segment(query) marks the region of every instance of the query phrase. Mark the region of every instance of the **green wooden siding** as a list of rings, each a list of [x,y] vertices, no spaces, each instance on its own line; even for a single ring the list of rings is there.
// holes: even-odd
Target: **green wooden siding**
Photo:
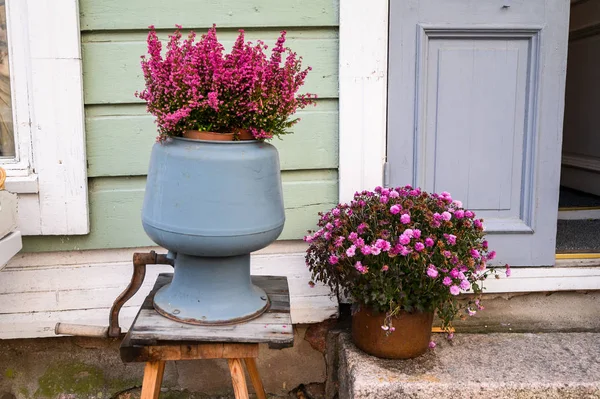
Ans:
[[[303,90],[318,94],[318,105],[298,113],[301,121],[294,129],[294,134],[271,142],[280,150],[286,218],[285,228],[280,239],[298,239],[315,226],[318,212],[335,206],[338,196],[338,0],[225,0],[217,2],[209,0],[177,0],[167,3],[157,0],[80,0],[85,109],[91,233],[83,236],[24,237],[24,251],[53,251],[113,248],[153,245],[142,230],[140,216],[149,157],[156,133],[153,117],[145,112],[145,106],[133,94],[144,87],[140,67],[140,56],[146,52],[145,42],[148,25],[154,24],[164,40],[177,23],[201,33],[216,22],[219,39],[228,47],[232,44],[240,27],[246,30],[248,40],[261,39],[271,46],[282,29],[287,31],[288,43],[313,69]]]

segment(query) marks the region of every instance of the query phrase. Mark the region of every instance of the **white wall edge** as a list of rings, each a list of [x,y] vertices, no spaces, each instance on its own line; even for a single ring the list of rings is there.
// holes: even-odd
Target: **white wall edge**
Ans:
[[[383,183],[383,167],[386,156],[387,108],[388,50],[388,0],[372,1],[366,7],[364,1],[356,0],[345,0],[340,2],[339,56],[339,202],[347,202],[351,200],[355,191],[373,188]],[[358,29],[361,25],[367,29]]]

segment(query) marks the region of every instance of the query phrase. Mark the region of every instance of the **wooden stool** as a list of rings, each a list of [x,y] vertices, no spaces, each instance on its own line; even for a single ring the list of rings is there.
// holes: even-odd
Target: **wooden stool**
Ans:
[[[161,287],[171,281],[172,273],[160,274],[152,291],[147,297],[131,327],[121,344],[120,353],[123,362],[146,362],[142,387],[141,399],[158,399],[166,361],[174,360],[227,359],[232,380],[235,397],[239,399],[248,399],[248,392],[242,362],[244,362],[254,388],[259,399],[267,399],[255,361],[259,353],[259,343],[265,343],[275,350],[293,346],[293,327],[291,323],[289,300],[289,291],[286,277],[262,276],[253,276],[253,283],[264,289],[269,296],[271,303],[270,308],[261,316],[245,323],[223,326],[200,326],[185,324],[168,319],[158,314],[153,308],[152,299],[155,292]]]

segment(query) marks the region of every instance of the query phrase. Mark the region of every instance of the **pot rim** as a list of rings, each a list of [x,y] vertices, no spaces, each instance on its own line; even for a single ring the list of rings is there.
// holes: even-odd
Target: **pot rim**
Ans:
[[[210,140],[192,139],[181,137],[170,137],[171,139],[184,141],[189,142],[211,143],[212,144],[248,144],[259,143],[262,141],[256,139],[252,140],[248,140],[228,141]]]

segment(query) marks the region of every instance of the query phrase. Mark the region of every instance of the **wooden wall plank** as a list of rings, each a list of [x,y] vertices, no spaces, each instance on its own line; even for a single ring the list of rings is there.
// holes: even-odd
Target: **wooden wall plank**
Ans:
[[[295,0],[291,1],[271,0],[234,0],[212,1],[178,0],[167,3],[162,1],[132,0],[125,1],[119,0],[81,0],[80,4],[81,30],[144,29],[151,24],[164,28],[172,28],[176,23],[188,27],[210,27],[214,23],[223,27],[249,27],[338,26],[338,1],[322,0]]]
[[[153,245],[142,229],[140,218],[145,182],[145,177],[120,177],[118,178],[100,178],[90,179],[90,205],[91,231],[89,235],[81,236],[65,236],[43,237],[35,236],[23,237],[24,252],[61,251],[103,248],[117,248]],[[318,211],[327,210],[334,206],[337,200],[337,173],[333,171],[292,171],[282,173],[284,200],[286,207],[286,225],[280,239],[299,239],[310,229],[316,225]]]
[[[151,147],[157,134],[153,116],[146,114],[144,105],[137,105],[88,106],[86,112],[88,177],[111,176],[127,176],[146,175],[148,167]],[[286,136],[281,140],[275,139],[270,142],[280,150],[281,170],[316,169],[336,169],[338,165],[338,120],[336,100],[321,100],[316,107],[311,107],[296,114],[302,120],[294,127],[294,134]]]
[[[144,89],[144,83],[140,65],[140,56],[146,53],[146,45],[144,41],[133,41],[115,42],[109,41],[89,42],[83,41],[82,46],[83,59],[84,97],[85,104],[132,103],[142,101],[134,97],[135,92]],[[307,77],[303,92],[315,93],[321,98],[336,98],[338,94],[338,42],[337,38],[296,39],[291,31],[286,44],[304,58],[304,65],[314,68]],[[270,38],[265,38],[265,42],[271,47],[278,35],[274,32],[269,34]],[[233,41],[222,40],[224,45],[228,47],[232,45]]]

